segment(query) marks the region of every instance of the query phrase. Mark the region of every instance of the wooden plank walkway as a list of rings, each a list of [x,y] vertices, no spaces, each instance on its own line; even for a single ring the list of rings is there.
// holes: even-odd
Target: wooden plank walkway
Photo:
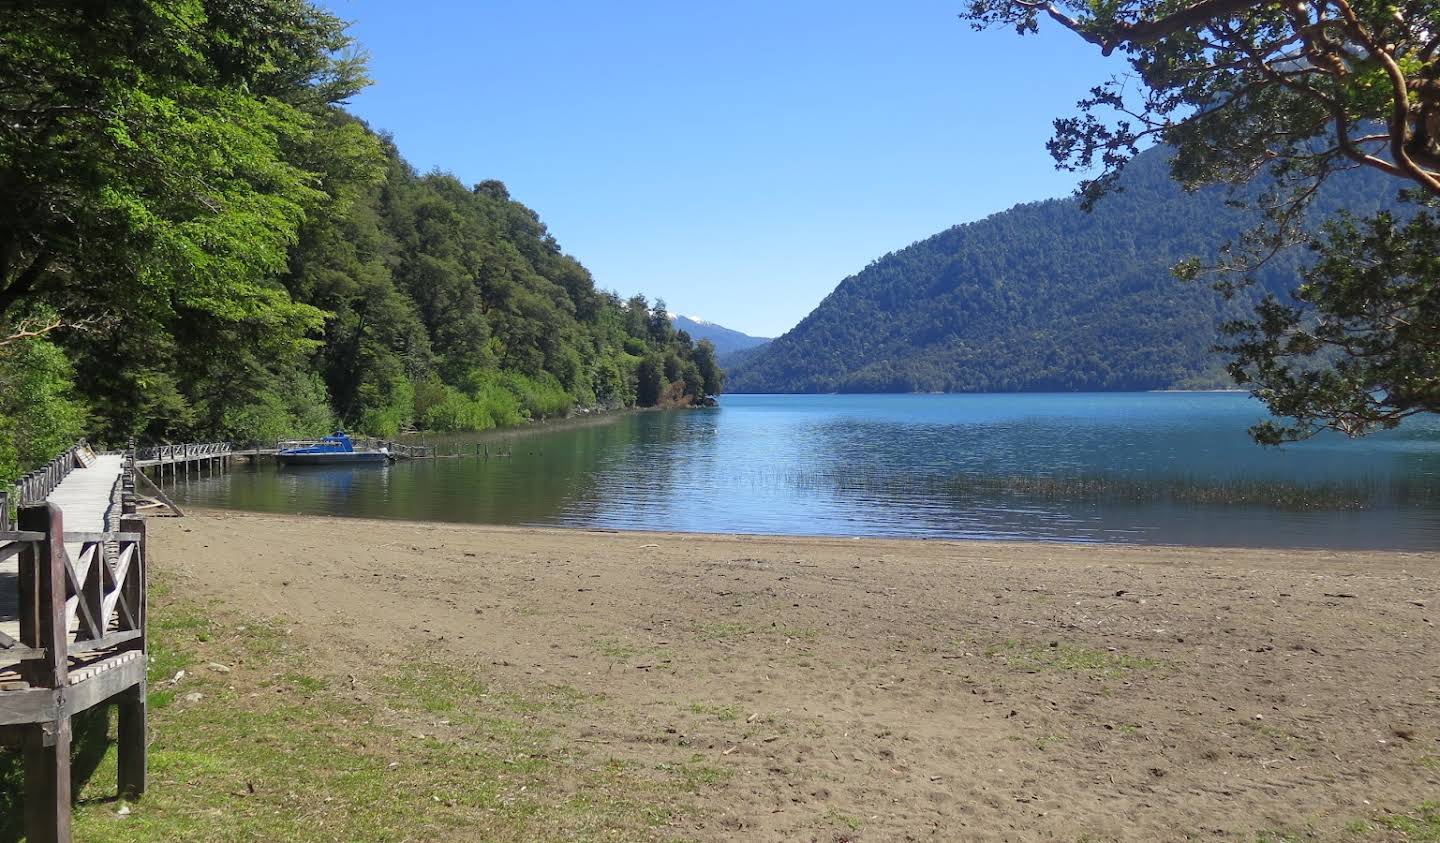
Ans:
[[[119,514],[117,483],[123,471],[125,456],[118,454],[99,454],[90,466],[74,468],[46,499],[62,508],[65,533],[101,533],[113,530]],[[19,637],[18,585],[19,565],[18,546],[7,544],[0,547],[0,631],[15,639]],[[66,549],[75,566],[77,579],[84,582],[88,568],[88,560],[82,562],[82,541],[66,542]]]

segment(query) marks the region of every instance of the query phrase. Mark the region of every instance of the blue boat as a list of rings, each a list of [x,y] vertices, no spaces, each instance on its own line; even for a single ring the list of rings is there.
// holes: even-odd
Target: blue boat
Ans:
[[[338,431],[317,441],[285,443],[289,447],[282,447],[277,452],[277,459],[284,465],[331,465],[353,463],[387,463],[393,458],[386,448],[375,450],[356,450],[352,441],[343,431]]]

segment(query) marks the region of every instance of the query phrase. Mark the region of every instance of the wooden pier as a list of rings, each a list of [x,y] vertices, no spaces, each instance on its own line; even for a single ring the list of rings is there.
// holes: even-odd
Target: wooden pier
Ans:
[[[97,453],[83,442],[24,479],[0,501],[6,513],[0,535],[0,744],[22,750],[25,782],[24,827],[30,843],[70,840],[71,792],[71,717],[100,705],[115,704],[119,708],[118,789],[122,797],[134,799],[144,793],[146,774],[146,545],[144,520],[134,513],[135,454]],[[9,524],[9,508],[18,500],[18,521]]]
[[[235,451],[231,443],[192,443],[188,444],[170,444],[141,449],[136,453],[136,467],[141,469],[154,468],[158,477],[190,476],[192,471],[198,476],[203,470],[209,473],[228,468]]]
[[[0,493],[0,746],[21,749],[24,767],[24,828],[29,843],[68,843],[71,838],[71,717],[100,705],[118,706],[118,792],[122,798],[137,799],[146,788],[146,595],[147,553],[144,520],[136,513],[141,500],[135,484],[183,516],[154,481],[197,478],[229,470],[233,460],[272,456],[287,444],[238,448],[229,443],[166,444],[122,453],[101,453],[82,441]],[[366,447],[387,447],[398,459],[431,459],[444,456],[473,456],[465,450],[445,455],[428,446],[372,440]],[[491,457],[490,447],[475,444],[473,457]]]

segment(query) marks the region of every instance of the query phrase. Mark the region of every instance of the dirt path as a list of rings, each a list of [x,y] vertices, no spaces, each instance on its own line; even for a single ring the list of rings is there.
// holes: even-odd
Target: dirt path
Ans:
[[[282,616],[343,675],[382,671],[419,649],[491,665],[487,680],[501,687],[568,686],[600,700],[555,726],[562,737],[634,765],[691,764],[697,772],[696,810],[674,819],[673,836],[705,840],[1246,840],[1312,831],[1322,839],[1403,839],[1382,822],[1440,796],[1440,555],[710,536],[514,529],[207,512],[151,524],[154,557],[203,593],[244,611]],[[1372,837],[1344,837],[1367,819]]]

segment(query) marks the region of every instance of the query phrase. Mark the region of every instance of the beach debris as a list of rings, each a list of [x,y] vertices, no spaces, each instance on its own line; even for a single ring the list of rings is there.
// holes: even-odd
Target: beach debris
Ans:
[[[1323,593],[1323,597],[1336,598],[1356,598],[1359,596],[1355,593],[1343,592],[1338,592],[1334,593]]]
[[[132,812],[128,804],[122,802],[116,812],[117,816],[123,817],[127,816]]]
[[[639,546],[642,548],[657,548],[660,546],[657,544],[644,544]]]
[[[182,669],[176,672],[167,682],[170,686],[177,685],[186,675],[186,671]]]

